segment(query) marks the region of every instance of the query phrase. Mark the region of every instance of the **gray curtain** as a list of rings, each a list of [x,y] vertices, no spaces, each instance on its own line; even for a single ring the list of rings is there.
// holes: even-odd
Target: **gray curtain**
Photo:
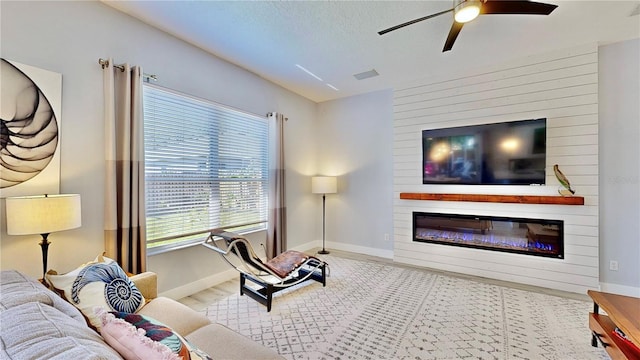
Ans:
[[[105,129],[105,153],[106,159],[104,236],[106,255],[117,261],[125,271],[135,274],[146,271],[146,228],[144,174],[143,124],[142,101],[142,70],[139,66],[131,68],[127,63],[114,68],[113,60],[109,59],[108,65],[103,65]]]
[[[268,225],[266,255],[269,260],[287,249],[286,234],[286,212],[285,189],[285,164],[284,141],[284,124],[286,119],[282,114],[274,113],[268,114],[269,128],[270,153],[269,192],[269,202]]]

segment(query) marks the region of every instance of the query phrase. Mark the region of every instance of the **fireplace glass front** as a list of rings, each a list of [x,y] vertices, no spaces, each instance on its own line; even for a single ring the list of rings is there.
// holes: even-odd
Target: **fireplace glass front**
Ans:
[[[449,214],[413,212],[413,235],[414,241],[482,249],[564,259],[564,248],[563,244],[564,224],[563,220],[553,220],[484,216]]]

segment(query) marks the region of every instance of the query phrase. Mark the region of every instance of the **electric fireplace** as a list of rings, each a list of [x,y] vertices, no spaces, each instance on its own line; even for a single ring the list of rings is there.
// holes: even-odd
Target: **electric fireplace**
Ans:
[[[564,258],[564,222],[560,220],[534,219],[505,217],[466,215],[434,213],[413,212],[413,241],[447,245],[458,246],[523,254],[543,257]]]

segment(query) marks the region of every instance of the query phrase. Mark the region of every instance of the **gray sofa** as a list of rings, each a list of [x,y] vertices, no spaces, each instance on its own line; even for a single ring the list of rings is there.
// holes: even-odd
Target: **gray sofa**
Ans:
[[[35,280],[13,270],[1,271],[0,281],[0,359],[121,359],[120,355],[107,344],[96,331],[89,327],[80,311]],[[203,315],[173,300],[157,296],[156,275],[152,273],[144,273],[131,278],[149,302],[138,313],[158,320],[167,325],[214,359],[284,359],[278,353],[239,334],[220,324],[212,323]]]

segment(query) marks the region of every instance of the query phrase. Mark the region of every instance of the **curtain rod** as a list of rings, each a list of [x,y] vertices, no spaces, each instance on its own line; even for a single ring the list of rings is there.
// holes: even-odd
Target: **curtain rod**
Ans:
[[[277,114],[277,112],[269,112],[265,115],[270,116],[274,114]],[[288,121],[288,118],[286,117],[283,118],[285,119],[283,120]]]
[[[158,79],[156,75],[155,74],[151,74],[143,73],[143,77],[147,79],[147,80],[158,81]],[[101,66],[103,69],[108,66],[109,66],[109,60],[107,60],[100,58],[98,62]],[[123,65],[118,65],[114,64],[113,67],[118,69],[123,72],[125,68],[124,67]]]

